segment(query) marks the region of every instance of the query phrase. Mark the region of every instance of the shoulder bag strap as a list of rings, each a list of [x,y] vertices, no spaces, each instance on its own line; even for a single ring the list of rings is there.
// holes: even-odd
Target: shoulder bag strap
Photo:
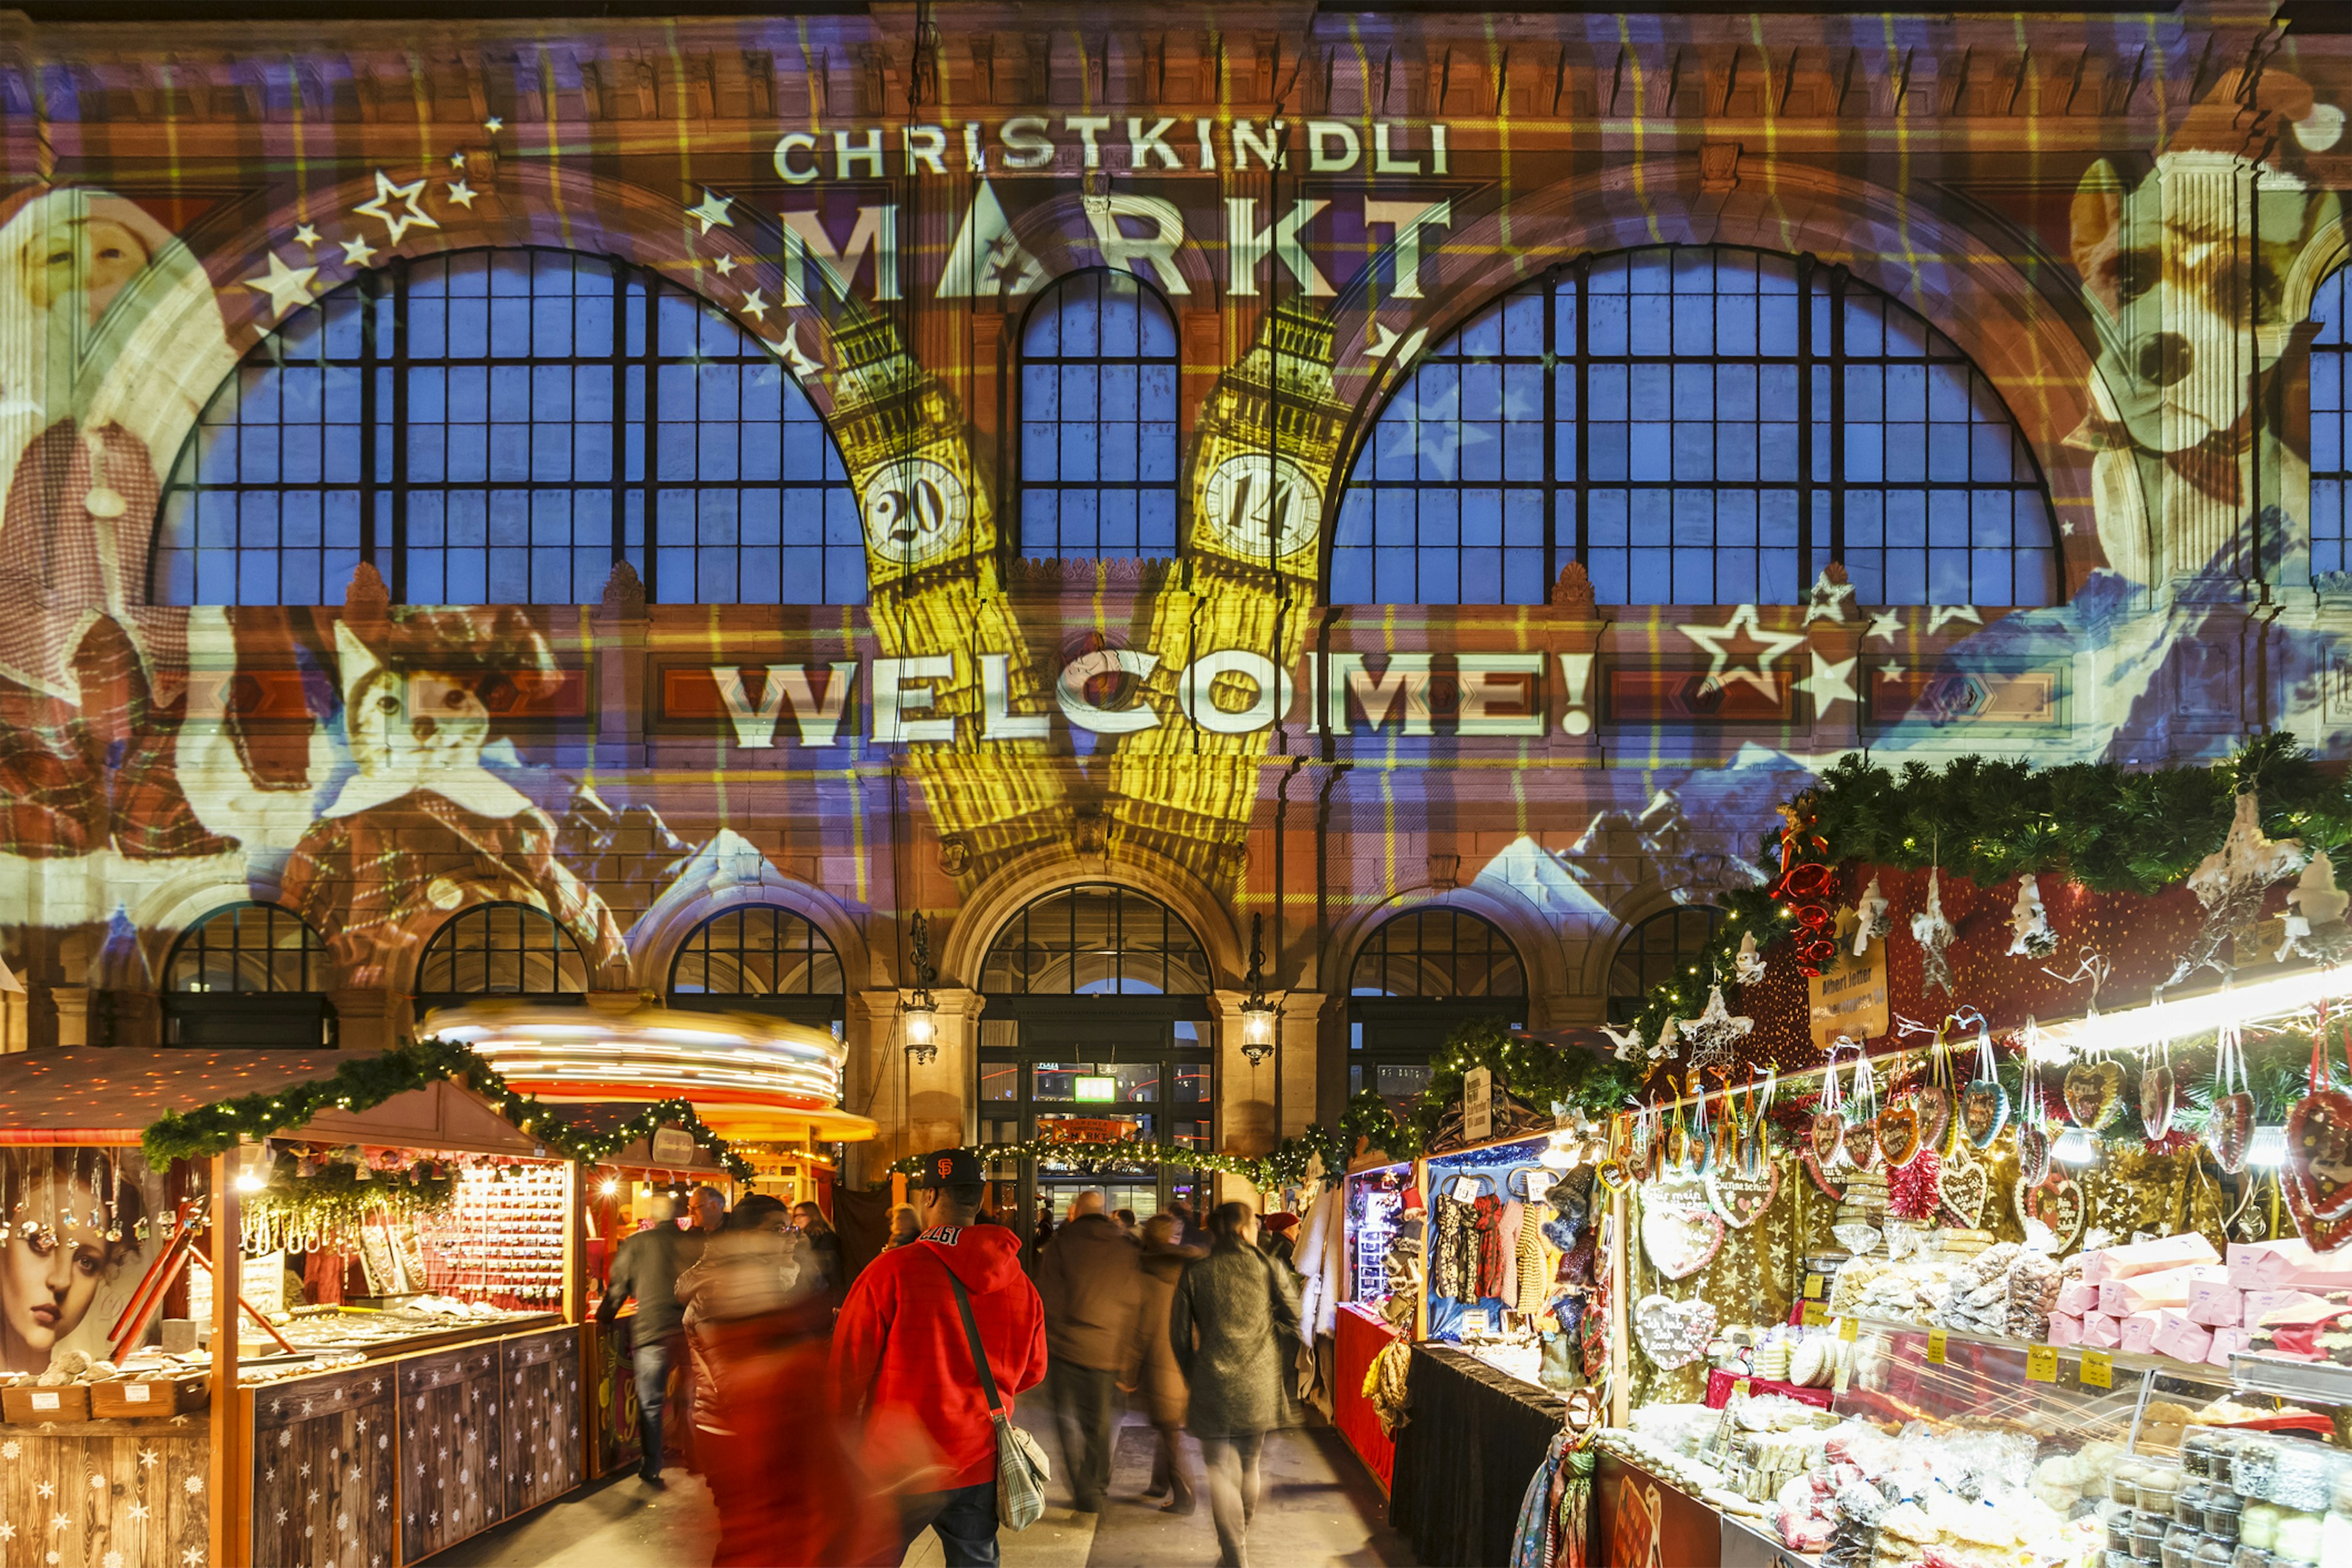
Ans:
[[[1003,1418],[1002,1402],[983,1347],[967,1290],[960,1278],[940,1258],[942,1269],[946,1274],[958,1305],[982,1392],[992,1417]]]

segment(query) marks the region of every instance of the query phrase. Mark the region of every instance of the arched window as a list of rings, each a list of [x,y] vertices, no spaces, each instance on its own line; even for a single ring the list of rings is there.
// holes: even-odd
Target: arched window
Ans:
[[[585,996],[588,970],[576,944],[553,918],[532,906],[496,902],[464,910],[439,928],[427,942],[421,958],[417,984],[418,1002],[425,1006],[452,1005],[485,995],[504,994],[550,1001]]]
[[[670,987],[673,1005],[688,1008],[763,1012],[821,1026],[832,1026],[844,1017],[844,976],[837,952],[814,923],[789,909],[761,905],[729,910],[703,922],[689,934],[673,963]]]
[[[544,249],[503,249],[395,261],[325,297],[257,345],[208,405],[164,485],[151,570],[152,600],[165,605],[338,603],[352,568],[364,556],[378,564],[397,601],[430,604],[596,603],[615,561],[629,560],[656,602],[859,602],[866,596],[862,526],[837,447],[797,384],[763,345],[694,296],[647,271],[605,258]]]
[[[1663,911],[1638,923],[1622,942],[1612,963],[1609,979],[1609,1015],[1611,1023],[1626,1023],[1640,1012],[1651,989],[1674,981],[1696,981],[1695,966],[1726,916],[1722,909],[1691,904]],[[1705,997],[1694,1001],[1693,1014]]]
[[[981,990],[994,994],[1045,994],[1204,995],[1212,989],[1205,951],[1183,918],[1148,895],[1110,884],[1087,884],[1050,894],[1029,905],[1008,921],[990,949],[982,969]]]
[[[1399,1106],[1418,1097],[1429,1085],[1431,1058],[1460,1026],[1485,1017],[1515,1028],[1526,1023],[1528,988],[1524,963],[1508,938],[1487,920],[1468,910],[1437,906],[1399,913],[1373,931],[1355,957],[1349,989],[1349,1094],[1370,1088]]]
[[[226,906],[207,915],[178,939],[164,967],[165,1043],[191,1047],[331,1047],[335,1042],[334,1011],[322,993],[330,987],[327,952],[319,935],[297,914],[272,905],[254,902]]]
[[[2312,569],[2315,574],[2352,571],[2352,525],[2347,524],[2347,498],[2352,488],[2352,289],[2347,288],[2352,268],[2339,268],[2322,282],[2315,293],[2311,312],[2317,328],[2310,351],[2309,386],[2310,437],[2310,515]]]
[[[1167,558],[1176,553],[1178,512],[1177,334],[1171,312],[1158,293],[1125,271],[1103,269],[1069,274],[1039,297],[1026,315],[1021,342],[1020,437],[1021,553],[1038,558]]]
[[[1658,247],[1592,258],[1506,294],[1432,350],[1381,416],[1359,454],[1332,540],[1331,603],[1540,603],[1570,561],[1583,561],[1602,604],[1790,603],[1831,560],[1843,561],[1863,605],[2051,605],[2060,595],[2056,535],[2038,464],[1990,384],[1950,342],[1906,307],[1834,267],[1727,247]]]

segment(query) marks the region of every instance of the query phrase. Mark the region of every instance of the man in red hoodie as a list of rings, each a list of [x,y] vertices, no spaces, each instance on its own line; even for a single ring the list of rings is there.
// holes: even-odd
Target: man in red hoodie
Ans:
[[[1041,1300],[1020,1266],[1018,1237],[1005,1226],[976,1225],[984,1192],[982,1171],[974,1154],[958,1148],[925,1155],[919,1206],[924,1228],[916,1242],[884,1253],[866,1268],[851,1289],[835,1326],[832,1367],[838,1408],[862,1433],[862,1454],[869,1476],[898,1489],[902,1534],[908,1544],[928,1526],[939,1534],[949,1568],[997,1564],[994,1430],[950,1276],[963,1284],[1007,1415],[1015,1394],[1041,1382],[1047,1363]]]

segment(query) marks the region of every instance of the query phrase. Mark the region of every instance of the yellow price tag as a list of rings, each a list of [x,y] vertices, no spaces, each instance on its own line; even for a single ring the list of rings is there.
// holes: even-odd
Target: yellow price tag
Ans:
[[[2078,1381],[2083,1386],[2111,1390],[2113,1386],[2113,1362],[2111,1354],[2104,1351],[2085,1349],[2082,1354]]]
[[[1822,1327],[1827,1321],[1827,1313],[1824,1306],[1820,1301],[1808,1301],[1803,1304],[1801,1323],[1804,1328],[1810,1329]]]
[[[1858,1341],[1859,1331],[1859,1323],[1857,1319],[1850,1317],[1839,1319],[1839,1335],[1842,1340],[1848,1342],[1854,1342]]]
[[[1825,1278],[1818,1274],[1809,1274],[1804,1283],[1803,1295],[1804,1299],[1810,1300],[1818,1300],[1823,1298],[1826,1283]]]
[[[1749,1379],[1742,1378],[1734,1381],[1730,1386],[1729,1396],[1733,1398],[1746,1398],[1751,1394],[1751,1384]]]
[[[1926,1360],[1930,1364],[1940,1366],[1947,1364],[1948,1331],[1942,1329],[1930,1329],[1927,1337],[1926,1353]]]
[[[2055,1384],[2057,1370],[2057,1353],[2054,1348],[2047,1345],[2035,1345],[2029,1348],[2026,1365],[2027,1381],[2047,1384]]]

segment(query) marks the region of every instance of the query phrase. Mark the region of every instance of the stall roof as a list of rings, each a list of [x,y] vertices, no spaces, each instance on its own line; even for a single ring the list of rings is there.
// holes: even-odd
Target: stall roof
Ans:
[[[254,1093],[270,1093],[331,1076],[352,1056],[331,1050],[46,1047],[0,1057],[0,1144],[132,1144],[161,1116]],[[548,1152],[461,1085],[445,1081],[394,1097],[368,1111],[330,1110],[287,1132],[324,1142],[392,1145],[480,1153],[544,1156]]]
[[[629,1173],[657,1169],[674,1172],[705,1173],[722,1176],[727,1173],[721,1163],[698,1143],[693,1145],[689,1158],[656,1160],[651,1152],[651,1137],[641,1137],[595,1163]],[[646,1104],[601,1102],[566,1107],[563,1113],[577,1123],[606,1135],[617,1131],[620,1126],[650,1108]]]

